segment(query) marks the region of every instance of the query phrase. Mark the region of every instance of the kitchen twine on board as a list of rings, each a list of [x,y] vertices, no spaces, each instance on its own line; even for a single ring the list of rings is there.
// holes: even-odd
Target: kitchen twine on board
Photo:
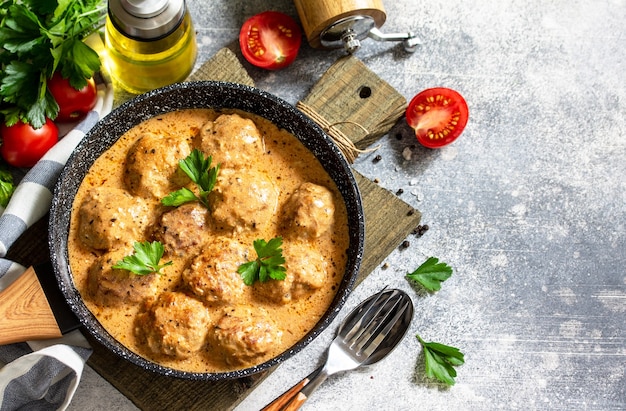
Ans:
[[[342,131],[335,127],[336,125],[343,124],[352,124],[358,127],[367,134],[369,134],[368,130],[360,124],[349,120],[331,123],[328,121],[312,107],[298,100],[295,107],[308,116],[322,128],[327,133],[331,136],[349,163],[352,164],[360,153],[372,152],[377,150],[381,146],[377,146],[369,149],[359,149],[354,144]]]

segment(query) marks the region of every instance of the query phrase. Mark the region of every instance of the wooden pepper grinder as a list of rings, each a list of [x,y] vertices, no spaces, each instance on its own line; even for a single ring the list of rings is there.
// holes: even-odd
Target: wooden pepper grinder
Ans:
[[[411,32],[404,33],[384,34],[379,29],[384,23],[386,19],[386,14],[381,0],[294,0],[295,5],[308,40],[311,46],[315,48],[325,48],[329,49],[344,48],[350,55],[360,48],[360,41],[368,37],[378,41],[402,41],[406,51],[411,52],[415,51],[420,42],[416,35]]]

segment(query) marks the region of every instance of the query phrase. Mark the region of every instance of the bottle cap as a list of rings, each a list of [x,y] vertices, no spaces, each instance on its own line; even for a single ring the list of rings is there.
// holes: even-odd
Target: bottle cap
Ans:
[[[183,17],[185,12],[185,7],[184,0],[108,0],[108,12],[112,22],[120,32],[130,37],[136,38],[140,40],[151,40],[161,38],[169,34],[176,29]]]

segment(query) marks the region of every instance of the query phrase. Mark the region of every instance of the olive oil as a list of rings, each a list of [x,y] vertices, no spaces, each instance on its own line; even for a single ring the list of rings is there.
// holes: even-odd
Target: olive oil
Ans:
[[[183,80],[190,74],[196,59],[197,49],[195,34],[191,18],[182,0],[174,0],[157,2],[121,0],[111,0],[105,28],[106,66],[114,81],[127,91],[136,94],[141,93]]]

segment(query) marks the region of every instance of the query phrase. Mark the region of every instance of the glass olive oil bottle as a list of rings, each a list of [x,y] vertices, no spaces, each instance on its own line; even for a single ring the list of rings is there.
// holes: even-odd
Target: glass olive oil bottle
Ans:
[[[128,92],[137,94],[184,80],[190,73],[196,60],[197,48],[195,34],[190,15],[186,9],[184,0],[108,0],[108,13],[105,30],[106,66],[113,79]]]

